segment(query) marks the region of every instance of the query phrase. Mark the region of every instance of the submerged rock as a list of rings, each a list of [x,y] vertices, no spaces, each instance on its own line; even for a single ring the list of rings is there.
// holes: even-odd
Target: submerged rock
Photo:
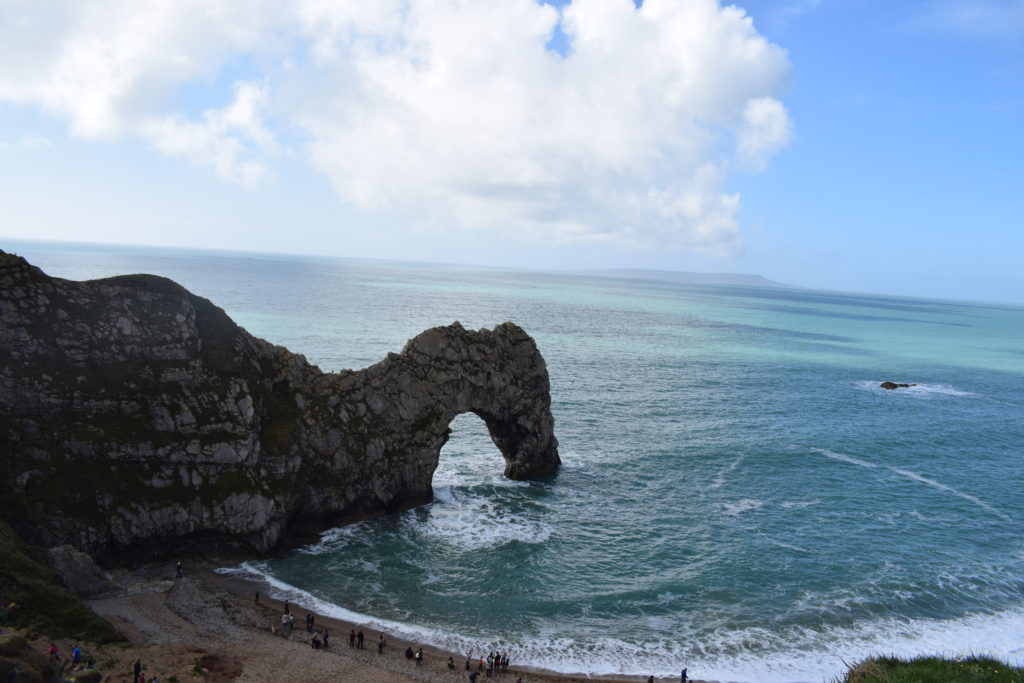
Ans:
[[[364,370],[324,373],[300,356],[248,334],[215,305],[161,276],[135,275],[83,282],[51,278],[19,257],[0,252],[0,512],[28,541],[45,546],[69,544],[102,560],[139,561],[180,553],[271,552],[347,519],[393,511],[431,500],[431,478],[454,416],[471,411],[483,419],[505,460],[505,476],[519,480],[552,474],[560,464],[554,432],[546,366],[532,338],[512,322],[489,330],[470,331],[457,324],[429,329],[409,341],[403,350]]]

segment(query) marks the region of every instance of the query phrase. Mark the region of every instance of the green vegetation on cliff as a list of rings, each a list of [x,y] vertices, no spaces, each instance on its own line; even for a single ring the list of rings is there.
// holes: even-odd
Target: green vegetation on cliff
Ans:
[[[0,521],[0,625],[25,629],[50,637],[64,637],[99,643],[122,641],[124,637],[109,623],[95,614],[63,585],[59,574],[46,567],[45,550],[26,545],[5,522]]]
[[[972,655],[955,659],[923,656],[909,659],[892,656],[870,658],[851,666],[846,674],[837,683],[1024,683],[1024,669],[1015,668],[988,656]]]

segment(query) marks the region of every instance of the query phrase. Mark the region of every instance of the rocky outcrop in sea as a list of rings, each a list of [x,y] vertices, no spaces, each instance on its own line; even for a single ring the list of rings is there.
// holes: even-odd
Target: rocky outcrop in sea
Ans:
[[[139,561],[180,553],[271,553],[346,520],[403,509],[432,499],[431,479],[454,416],[469,411],[482,417],[505,460],[505,475],[516,480],[552,474],[560,464],[551,411],[547,368],[532,338],[512,322],[473,332],[457,323],[425,331],[375,365],[359,371],[322,372],[303,357],[248,334],[215,305],[161,276],[135,275],[83,282],[52,278],[20,257],[0,251],[0,512],[28,542],[48,547],[69,544],[102,560]]]

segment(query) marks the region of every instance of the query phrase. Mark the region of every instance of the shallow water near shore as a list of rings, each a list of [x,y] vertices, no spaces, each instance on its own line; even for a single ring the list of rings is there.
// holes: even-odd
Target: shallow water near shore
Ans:
[[[458,320],[471,329],[513,320],[533,335],[548,364],[563,469],[549,481],[516,483],[502,478],[502,458],[473,414],[458,417],[434,478],[435,501],[428,506],[326,532],[320,542],[273,561],[247,563],[236,570],[264,577],[280,592],[326,613],[374,623],[456,651],[511,650],[514,662],[571,672],[677,675],[682,665],[696,678],[735,681],[821,681],[839,673],[846,662],[871,654],[985,652],[1024,665],[1024,464],[1024,308],[776,288],[692,285],[592,276],[434,265],[134,248],[78,247],[16,242],[2,245],[56,276],[80,280],[141,271],[165,275],[221,306],[251,333],[302,354],[326,371],[371,365],[424,329]],[[877,387],[883,379],[918,384],[892,392]]]

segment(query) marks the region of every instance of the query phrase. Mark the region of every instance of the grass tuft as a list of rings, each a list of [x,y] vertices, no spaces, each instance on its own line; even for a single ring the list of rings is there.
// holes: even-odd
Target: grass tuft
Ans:
[[[845,675],[836,679],[834,683],[1024,683],[1024,669],[1013,667],[992,657],[985,655],[971,654],[952,658],[933,656],[921,656],[913,658],[903,658],[895,656],[881,656],[869,658],[849,666]]]

